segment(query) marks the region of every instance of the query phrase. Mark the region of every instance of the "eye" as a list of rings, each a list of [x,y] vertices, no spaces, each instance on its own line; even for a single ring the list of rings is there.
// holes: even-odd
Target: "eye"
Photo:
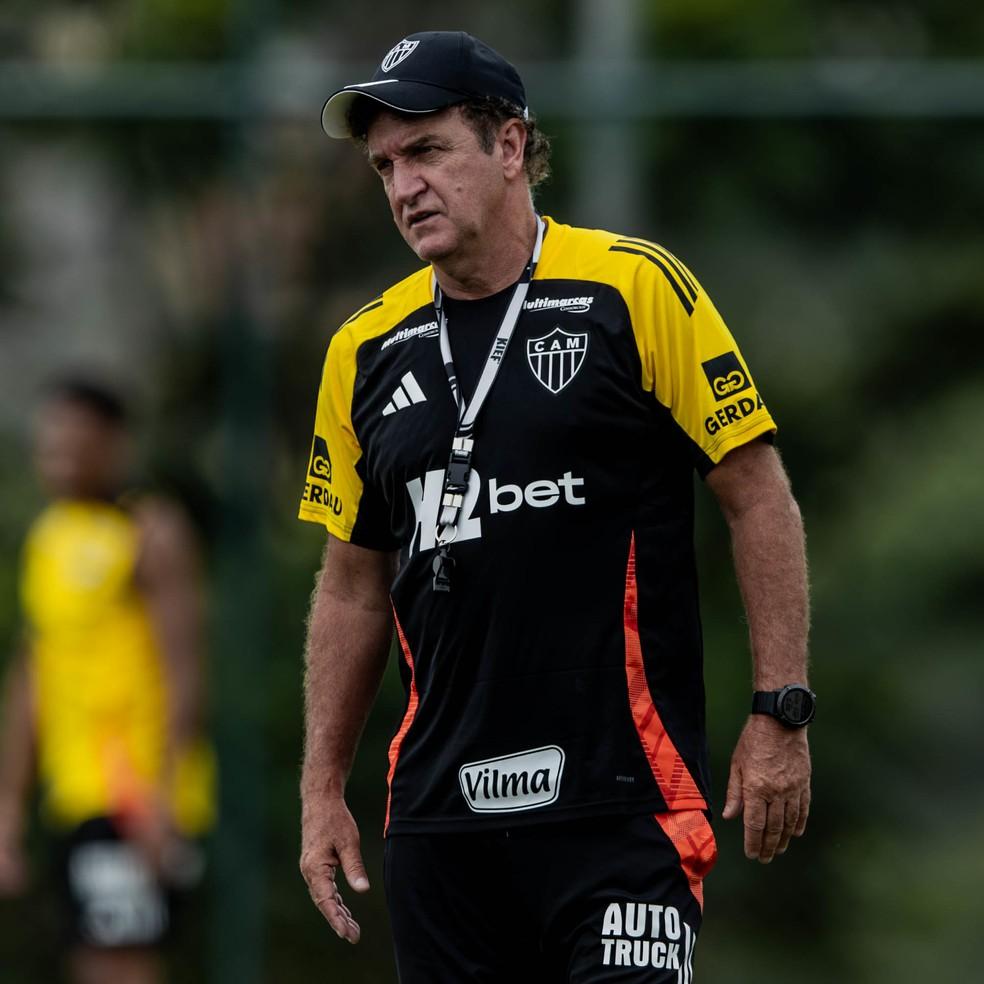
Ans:
[[[373,167],[380,176],[384,176],[392,170],[392,162],[387,159],[382,159],[374,162]]]

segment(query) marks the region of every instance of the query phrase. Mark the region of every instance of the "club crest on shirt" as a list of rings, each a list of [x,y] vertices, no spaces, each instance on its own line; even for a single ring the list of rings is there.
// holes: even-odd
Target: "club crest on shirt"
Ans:
[[[527,340],[527,359],[532,372],[539,382],[552,393],[557,394],[568,385],[583,365],[588,345],[588,333],[568,333],[557,325],[549,334]]]

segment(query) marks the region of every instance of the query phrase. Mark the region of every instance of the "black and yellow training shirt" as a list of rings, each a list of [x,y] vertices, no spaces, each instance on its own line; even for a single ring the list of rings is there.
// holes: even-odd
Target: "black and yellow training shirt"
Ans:
[[[512,341],[476,426],[473,468],[453,547],[454,573],[451,593],[434,592],[432,567],[442,484],[458,413],[440,355],[430,267],[413,274],[353,315],[331,339],[326,358],[300,515],[346,541],[371,549],[400,552],[401,564],[391,592],[401,650],[407,709],[390,747],[389,833],[492,827],[586,815],[704,809],[708,799],[701,642],[693,541],[693,471],[704,475],[732,449],[776,429],[734,340],[691,272],[664,248],[642,240],[547,221],[543,251]],[[512,290],[478,302],[446,301],[451,347],[468,400]]]

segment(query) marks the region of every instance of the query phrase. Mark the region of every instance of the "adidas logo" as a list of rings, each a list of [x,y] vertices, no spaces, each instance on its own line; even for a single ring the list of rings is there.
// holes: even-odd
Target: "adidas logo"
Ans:
[[[407,372],[401,379],[401,385],[397,387],[383,411],[383,416],[387,416],[412,405],[426,402],[427,398],[411,372]]]

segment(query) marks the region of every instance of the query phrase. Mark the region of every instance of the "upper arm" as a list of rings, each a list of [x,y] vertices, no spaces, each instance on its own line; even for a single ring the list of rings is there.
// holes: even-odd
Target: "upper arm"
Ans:
[[[29,647],[24,643],[16,649],[11,656],[6,667],[3,681],[5,701],[31,713],[32,703],[32,691]]]
[[[639,243],[630,247],[618,247],[640,255],[631,284],[627,289],[633,326],[642,366],[642,384],[670,413],[679,428],[689,438],[697,471],[704,476],[734,449],[776,430],[775,424],[760,395],[746,363],[725,322],[695,277],[681,262],[659,246]]]
[[[382,551],[363,547],[329,533],[324,551],[322,566],[318,577],[317,594],[362,610],[390,614],[390,589],[397,570],[398,553],[394,551]]]
[[[197,589],[200,572],[200,560],[196,538],[188,517],[176,504],[162,499],[152,498],[140,502],[136,507],[135,516],[140,533],[140,543],[137,564],[137,576],[140,587],[151,598],[173,590]]]
[[[0,725],[3,729],[5,742],[13,740],[14,735],[21,734],[26,738],[33,733],[35,721],[35,711],[32,678],[29,662],[29,651],[26,645],[17,649],[11,657],[7,666],[3,681],[2,704],[0,708]]]
[[[740,517],[755,506],[765,503],[774,504],[779,503],[796,508],[789,481],[777,450],[768,442],[757,440],[740,446],[728,452],[724,457],[706,476],[706,482],[715,495],[724,514],[729,523]]]
[[[396,570],[397,554],[365,548],[329,534],[315,588],[308,621],[307,664],[309,668],[326,665],[325,656],[331,654],[329,662],[341,666],[359,664],[367,671],[380,672],[388,654],[393,624],[390,589]]]
[[[318,394],[313,437],[299,513],[300,519],[322,524],[335,538],[369,548],[386,551],[396,546],[390,527],[388,513],[379,491],[368,476],[364,454],[352,417],[357,373],[357,347],[344,327],[330,341]]]

